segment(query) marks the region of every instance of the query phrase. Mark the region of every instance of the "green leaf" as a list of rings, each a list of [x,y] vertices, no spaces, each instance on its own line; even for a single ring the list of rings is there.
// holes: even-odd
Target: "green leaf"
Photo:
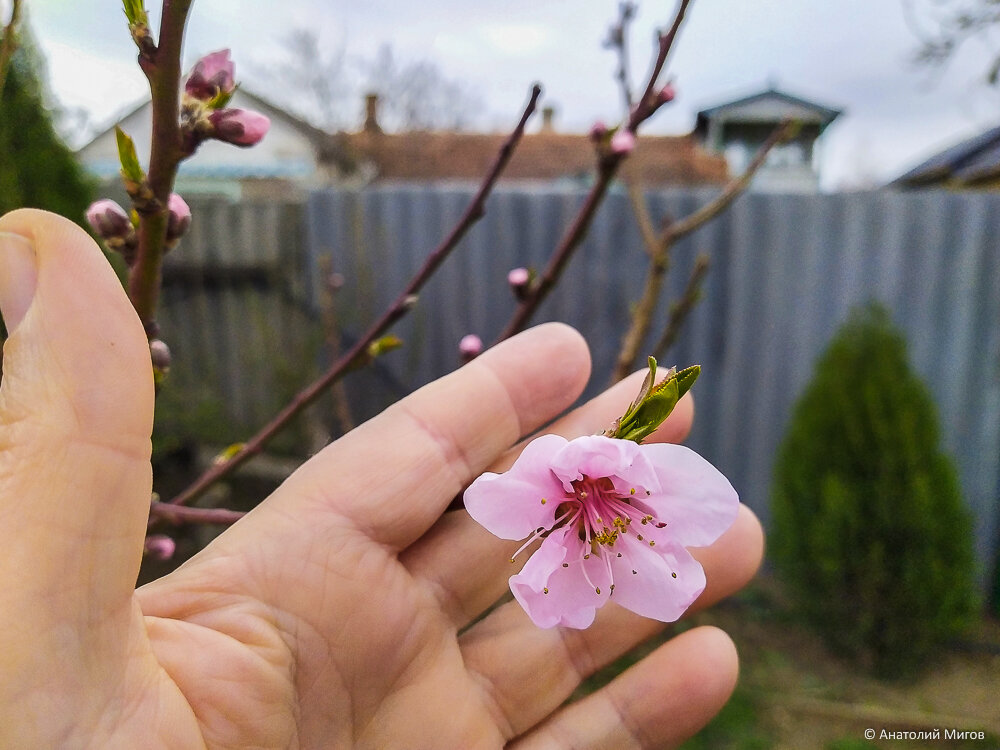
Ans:
[[[148,25],[148,17],[144,5],[144,0],[123,0],[124,11],[130,25],[138,25],[136,24]]]
[[[404,341],[397,336],[391,334],[382,337],[370,344],[367,350],[368,355],[373,359],[384,354],[404,346]]]
[[[122,175],[127,182],[138,184],[145,180],[145,174],[140,164],[133,139],[124,132],[120,127],[116,126],[116,136]]]
[[[657,367],[656,360],[652,357],[648,358],[649,369],[638,394],[626,411],[604,435],[611,437],[630,440],[640,443],[657,429],[673,410],[680,399],[691,387],[700,373],[700,366],[692,366],[678,372],[675,368],[670,368],[662,380],[654,385]]]

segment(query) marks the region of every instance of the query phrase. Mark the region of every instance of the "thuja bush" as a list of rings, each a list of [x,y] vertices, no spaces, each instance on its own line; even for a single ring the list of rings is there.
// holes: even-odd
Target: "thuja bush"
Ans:
[[[802,612],[838,651],[854,657],[876,674],[889,677],[915,672],[945,640],[961,632],[975,611],[971,530],[953,463],[940,449],[937,413],[928,390],[908,365],[905,341],[881,307],[871,305],[854,311],[817,364],[812,380],[797,404],[776,462],[773,502],[773,559]]]

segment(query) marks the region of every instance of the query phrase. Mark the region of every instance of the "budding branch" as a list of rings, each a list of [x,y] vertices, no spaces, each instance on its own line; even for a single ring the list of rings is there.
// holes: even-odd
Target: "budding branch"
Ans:
[[[485,213],[485,203],[496,182],[507,165],[523,133],[528,120],[534,112],[541,92],[540,86],[534,85],[528,102],[516,127],[503,144],[491,168],[458,222],[444,240],[429,254],[424,263],[393,303],[348,352],[339,358],[324,374],[301,391],[275,417],[228,459],[212,466],[186,489],[165,504],[171,506],[185,505],[197,497],[213,484],[262,451],[264,447],[292,418],[320,396],[328,387],[365,361],[370,346],[411,309],[418,293],[469,230]],[[167,516],[172,511],[161,504],[153,504],[152,511],[153,516]]]

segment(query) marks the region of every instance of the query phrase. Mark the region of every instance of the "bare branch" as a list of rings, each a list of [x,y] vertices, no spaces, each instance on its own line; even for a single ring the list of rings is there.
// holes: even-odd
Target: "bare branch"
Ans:
[[[439,246],[432,251],[424,263],[394,302],[349,351],[343,355],[319,378],[302,390],[266,425],[244,444],[242,448],[229,458],[212,466],[187,488],[168,502],[173,505],[184,505],[198,496],[216,482],[262,451],[265,446],[291,419],[349,371],[364,363],[370,346],[411,309],[418,293],[469,230],[485,213],[485,202],[512,155],[523,134],[527,121],[534,112],[542,89],[535,85],[518,124],[502,146],[491,168],[457,224]]]
[[[596,179],[580,210],[555,249],[547,266],[539,277],[531,292],[518,306],[497,340],[507,339],[525,328],[540,305],[555,286],[573,254],[582,243],[610,185],[621,164],[627,156],[623,153],[604,152],[599,159]],[[657,54],[642,98],[633,109],[625,129],[632,133],[656,111],[662,103],[657,92],[657,82],[677,34],[690,0],[682,0],[669,32],[659,34]]]
[[[136,260],[129,274],[128,293],[150,339],[157,336],[155,315],[158,302],[168,214],[167,206],[179,163],[183,158],[179,121],[180,62],[184,30],[192,0],[163,0],[159,39],[155,49],[140,55],[139,62],[149,82],[152,102],[152,141],[147,182],[153,196],[153,210],[144,212],[140,217]]]
[[[710,265],[710,260],[707,254],[702,253],[697,256],[687,283],[679,300],[671,305],[670,315],[661,338],[653,350],[653,356],[661,360],[675,341],[684,323],[702,296],[702,287]]]
[[[641,297],[633,310],[630,328],[623,337],[612,379],[613,383],[626,377],[634,367],[642,345],[648,334],[652,324],[652,317],[658,305],[666,274],[669,269],[672,249],[676,242],[717,216],[724,210],[746,189],[774,146],[791,136],[796,128],[795,123],[787,121],[778,126],[759,149],[745,171],[726,185],[718,196],[699,210],[679,221],[668,223],[655,242],[655,247],[650,253],[650,263]],[[651,224],[641,194],[633,198],[633,206],[636,210],[640,227]]]

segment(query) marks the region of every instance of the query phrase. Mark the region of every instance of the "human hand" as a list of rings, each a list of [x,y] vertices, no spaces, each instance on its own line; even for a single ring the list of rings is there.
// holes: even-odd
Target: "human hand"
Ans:
[[[266,501],[175,572],[135,591],[151,492],[150,444],[153,392],[146,338],[114,275],[90,239],[67,221],[37,211],[19,211],[0,219],[0,305],[11,333],[4,355],[0,411],[0,746],[15,748],[499,748],[598,748],[673,747],[704,725],[729,697],[738,671],[734,648],[723,632],[703,626],[676,636],[602,689],[569,706],[562,705],[583,678],[664,627],[613,605],[602,608],[589,630],[538,629],[513,601],[476,620],[505,592],[513,543],[496,539],[462,512],[445,512],[450,502],[479,472],[509,467],[521,440],[567,408],[581,392],[589,373],[589,356],[579,335],[562,325],[542,325],[487,352],[470,364],[410,396],[314,456]],[[712,547],[695,550],[709,581],[695,608],[705,607],[748,582],[763,554],[760,526],[743,507],[734,526]],[[623,383],[545,428],[568,437],[600,431],[629,403],[638,382]],[[651,439],[677,441],[688,432],[694,408],[687,396]]]

